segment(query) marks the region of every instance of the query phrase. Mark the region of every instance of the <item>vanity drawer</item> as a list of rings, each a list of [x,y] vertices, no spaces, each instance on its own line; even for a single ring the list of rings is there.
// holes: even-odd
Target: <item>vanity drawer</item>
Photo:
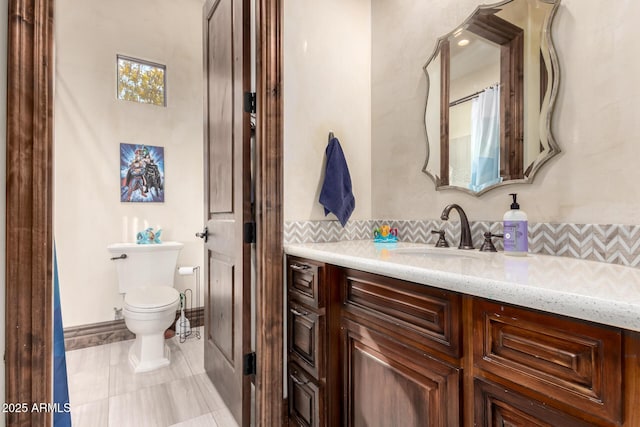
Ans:
[[[532,399],[513,392],[491,382],[474,379],[474,396],[475,400],[474,411],[474,426],[515,426],[548,427],[560,426],[565,427],[589,427],[594,425],[570,416]]]
[[[519,389],[530,390],[543,401],[557,401],[560,406],[578,409],[617,423],[622,420],[622,405],[621,332],[615,329],[521,308],[475,299],[474,304],[474,363],[476,367],[513,383]]]
[[[311,375],[317,379],[324,377],[324,363],[322,350],[324,347],[325,316],[316,313],[308,308],[301,305],[289,302],[288,311],[288,338],[289,360],[296,362]]]
[[[320,411],[324,406],[324,398],[323,387],[319,385],[294,363],[290,363],[288,371],[288,394],[289,416],[289,426],[315,427],[323,425],[324,421],[324,414]]]
[[[287,257],[287,284],[289,297],[315,308],[323,307],[324,303],[323,295],[325,290],[319,285],[323,282],[324,264],[296,257]]]
[[[461,296],[452,292],[355,270],[345,269],[342,298],[346,315],[357,315],[359,322],[370,321],[371,326],[410,345],[429,351],[434,350],[455,358],[460,357],[461,341]]]

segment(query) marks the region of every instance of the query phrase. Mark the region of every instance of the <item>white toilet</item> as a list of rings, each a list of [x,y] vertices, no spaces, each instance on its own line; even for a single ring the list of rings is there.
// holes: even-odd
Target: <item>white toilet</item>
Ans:
[[[127,328],[137,336],[129,352],[129,361],[135,373],[151,371],[170,364],[170,351],[164,340],[164,331],[174,322],[180,302],[179,292],[173,287],[178,255],[184,244],[176,242],[164,242],[160,244],[115,243],[107,246],[117,270],[120,293],[125,293],[124,300],[123,314]]]

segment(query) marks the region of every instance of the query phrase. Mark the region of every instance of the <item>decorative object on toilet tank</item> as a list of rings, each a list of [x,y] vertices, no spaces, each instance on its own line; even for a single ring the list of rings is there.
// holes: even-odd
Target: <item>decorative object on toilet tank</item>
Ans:
[[[120,202],[164,202],[164,147],[155,146],[120,143]]]
[[[136,240],[137,244],[158,244],[162,243],[160,238],[162,231],[160,228],[156,233],[151,226],[143,231],[137,233]]]

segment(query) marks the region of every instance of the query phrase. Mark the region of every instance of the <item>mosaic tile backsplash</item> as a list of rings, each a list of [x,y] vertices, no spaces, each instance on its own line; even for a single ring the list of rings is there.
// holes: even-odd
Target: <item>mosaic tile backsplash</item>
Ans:
[[[570,257],[611,263],[640,268],[640,225],[547,223],[529,223],[528,231],[529,237],[529,251],[533,253]],[[435,244],[437,237],[430,231],[444,229],[450,246],[456,247],[460,238],[460,229],[458,221],[426,220],[358,220],[348,222],[344,229],[338,221],[289,221],[284,224],[284,243],[334,242],[332,241],[372,239],[372,229],[385,223],[397,228],[400,241],[419,243]],[[502,222],[476,221],[470,223],[474,245],[478,249],[484,240],[483,233],[488,230],[494,233],[502,233]],[[501,238],[493,238],[494,244],[499,251],[503,250]]]

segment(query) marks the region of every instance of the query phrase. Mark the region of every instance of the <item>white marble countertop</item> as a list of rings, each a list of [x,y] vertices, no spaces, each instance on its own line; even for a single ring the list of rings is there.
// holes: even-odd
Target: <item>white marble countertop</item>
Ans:
[[[502,253],[488,253],[475,250],[442,249],[427,245],[407,243],[387,244],[375,244],[371,241],[346,241],[330,243],[290,244],[284,246],[287,254],[308,258],[343,267],[347,267],[493,300],[637,331],[640,331],[640,269],[570,258],[531,254],[524,257],[507,256]]]

